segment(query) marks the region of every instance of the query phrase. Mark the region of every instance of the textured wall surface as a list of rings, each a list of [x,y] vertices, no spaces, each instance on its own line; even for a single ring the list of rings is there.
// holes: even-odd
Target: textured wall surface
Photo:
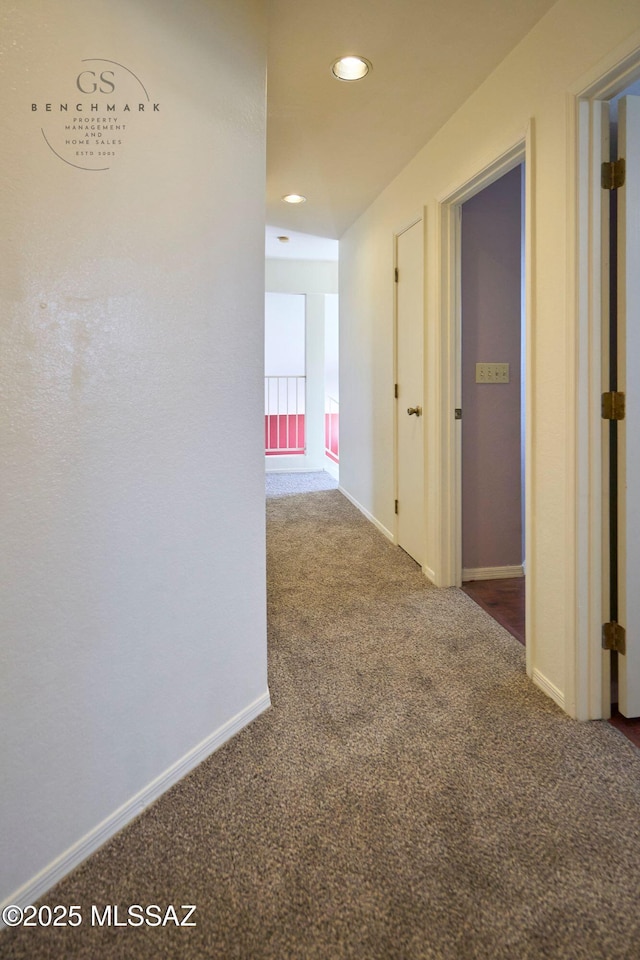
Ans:
[[[2,637],[0,728],[9,733],[1,745],[3,854],[0,864],[0,899],[33,877],[139,791],[267,691],[264,571],[263,378],[264,233],[264,25],[258,0],[186,0],[178,5],[167,0],[67,0],[63,5],[26,0],[19,5],[2,3],[3,71],[0,94],[5,133],[0,144],[2,191],[0,361],[0,610]],[[61,125],[60,102],[68,102],[70,118],[105,116],[108,102],[126,128],[88,157],[69,152]],[[99,89],[87,95],[91,57],[113,71]],[[236,414],[239,397],[244,407],[243,432],[237,433]]]

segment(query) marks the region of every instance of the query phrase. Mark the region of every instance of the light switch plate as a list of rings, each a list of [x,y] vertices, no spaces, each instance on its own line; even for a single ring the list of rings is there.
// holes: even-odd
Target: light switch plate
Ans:
[[[476,363],[476,383],[489,383],[493,384],[510,382],[509,363]]]

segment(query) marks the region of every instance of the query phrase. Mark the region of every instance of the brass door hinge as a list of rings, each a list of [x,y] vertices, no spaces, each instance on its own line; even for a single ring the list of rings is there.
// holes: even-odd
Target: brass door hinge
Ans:
[[[606,392],[602,394],[601,405],[601,413],[602,419],[609,420],[621,420],[625,419],[625,396],[624,392],[617,391],[615,392]]]
[[[398,386],[397,382],[394,386],[394,395],[395,399],[398,399],[399,394],[398,391]]]
[[[601,169],[601,185],[604,190],[616,190],[623,186],[625,182],[625,160],[622,158],[614,161],[603,162]]]
[[[398,501],[396,498],[395,502],[394,511],[397,516],[398,513]]]
[[[394,272],[395,282],[398,283],[399,281],[399,271],[397,267],[396,267]]]
[[[603,649],[617,652],[621,654],[626,654],[626,632],[624,627],[614,621],[606,623],[602,626],[602,645]]]
[[[457,420],[461,420],[462,418],[462,409],[460,408],[455,408],[454,415],[454,419]]]

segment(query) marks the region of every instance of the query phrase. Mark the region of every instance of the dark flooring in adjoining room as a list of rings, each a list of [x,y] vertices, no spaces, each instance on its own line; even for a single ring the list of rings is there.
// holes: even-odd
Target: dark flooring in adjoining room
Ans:
[[[517,639],[520,643],[525,644],[525,577],[517,578],[493,579],[470,581],[464,582],[462,586],[463,591],[485,610]]]
[[[629,739],[636,747],[640,748],[640,718],[635,718],[629,719],[621,715],[617,708],[617,704],[612,704],[612,715],[610,721],[611,725],[615,727]]]
[[[196,928],[100,927],[17,929],[0,934],[1,960],[638,960],[640,937],[640,753],[607,723],[575,723],[526,678],[523,646],[460,590],[433,588],[413,561],[390,543],[323,477],[305,480],[271,480],[267,506],[270,709],[211,756],[46,895],[46,904],[79,904],[86,918],[95,904],[197,904]]]

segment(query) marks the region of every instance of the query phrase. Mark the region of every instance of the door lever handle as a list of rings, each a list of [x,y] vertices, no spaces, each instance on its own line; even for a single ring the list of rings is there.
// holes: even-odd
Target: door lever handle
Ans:
[[[418,406],[413,407],[409,407],[407,410],[408,415],[416,415],[417,417],[421,416],[422,412],[422,407],[418,405]]]

